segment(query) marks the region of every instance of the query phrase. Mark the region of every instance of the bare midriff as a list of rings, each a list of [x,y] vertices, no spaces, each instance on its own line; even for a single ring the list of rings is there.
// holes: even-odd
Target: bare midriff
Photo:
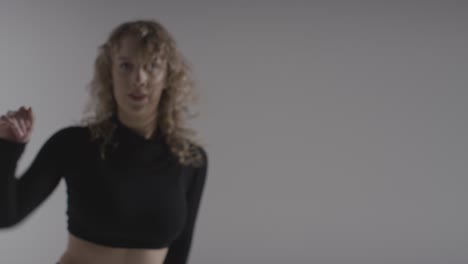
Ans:
[[[144,249],[122,248],[110,247],[97,244],[79,238],[69,233],[68,238],[68,244],[66,250],[60,258],[60,264],[84,264],[82,263],[90,264],[163,264],[165,258],[168,250],[168,248],[152,249]]]

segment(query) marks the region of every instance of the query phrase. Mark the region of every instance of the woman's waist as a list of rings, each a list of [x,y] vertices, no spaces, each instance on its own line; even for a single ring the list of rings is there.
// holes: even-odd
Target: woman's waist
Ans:
[[[80,264],[84,263],[95,264],[131,264],[162,264],[168,251],[168,247],[155,249],[141,249],[131,248],[111,247],[102,245],[87,241],[69,233],[67,249],[60,259],[60,264]]]

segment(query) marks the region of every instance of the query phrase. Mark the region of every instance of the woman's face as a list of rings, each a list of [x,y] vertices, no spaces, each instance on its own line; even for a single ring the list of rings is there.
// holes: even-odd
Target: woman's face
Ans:
[[[166,79],[166,64],[159,59],[149,60],[149,58],[142,58],[139,53],[140,45],[136,39],[130,36],[122,38],[120,49],[113,54],[112,72],[113,92],[117,105],[119,114],[127,117],[140,119],[141,118],[149,118],[157,114],[157,108],[162,90],[165,89]]]

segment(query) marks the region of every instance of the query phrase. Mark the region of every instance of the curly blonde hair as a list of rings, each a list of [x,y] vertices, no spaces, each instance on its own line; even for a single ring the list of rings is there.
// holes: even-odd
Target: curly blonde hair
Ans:
[[[91,98],[85,110],[85,115],[81,123],[89,128],[92,139],[100,139],[100,150],[101,158],[105,159],[108,146],[115,146],[112,137],[116,126],[111,120],[117,109],[117,104],[112,91],[112,76],[111,72],[112,56],[120,47],[122,37],[131,36],[137,37],[140,42],[145,58],[153,58],[157,56],[167,63],[166,89],[163,89],[158,106],[157,122],[171,153],[175,155],[181,164],[199,166],[203,163],[203,150],[199,141],[195,138],[196,132],[192,129],[185,126],[187,120],[196,117],[199,113],[191,114],[189,110],[189,103],[198,101],[199,97],[195,90],[195,83],[191,75],[191,67],[178,49],[175,40],[162,24],[154,20],[138,20],[123,22],[113,30],[105,43],[99,46],[97,57],[94,64],[94,75],[87,87]]]

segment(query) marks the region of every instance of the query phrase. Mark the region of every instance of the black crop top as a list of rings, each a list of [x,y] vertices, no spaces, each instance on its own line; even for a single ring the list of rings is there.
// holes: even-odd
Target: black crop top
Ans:
[[[206,179],[208,161],[206,151],[198,145],[204,159],[204,165],[200,167],[185,166],[177,162],[176,158],[169,154],[169,149],[159,131],[154,139],[146,139],[131,130],[114,117],[112,119],[117,125],[114,136],[119,144],[104,160],[99,157],[99,145],[90,140],[89,128],[82,126],[69,126],[61,129],[54,134],[44,143],[31,165],[21,177],[15,177],[17,163],[23,152],[26,144],[0,139],[0,227],[9,227],[19,223],[40,205],[55,189],[63,176],[66,182],[67,194],[67,227],[69,232],[78,237],[99,244],[113,247],[136,248],[157,248],[170,247],[164,264],[182,264],[187,262],[199,207]]]

